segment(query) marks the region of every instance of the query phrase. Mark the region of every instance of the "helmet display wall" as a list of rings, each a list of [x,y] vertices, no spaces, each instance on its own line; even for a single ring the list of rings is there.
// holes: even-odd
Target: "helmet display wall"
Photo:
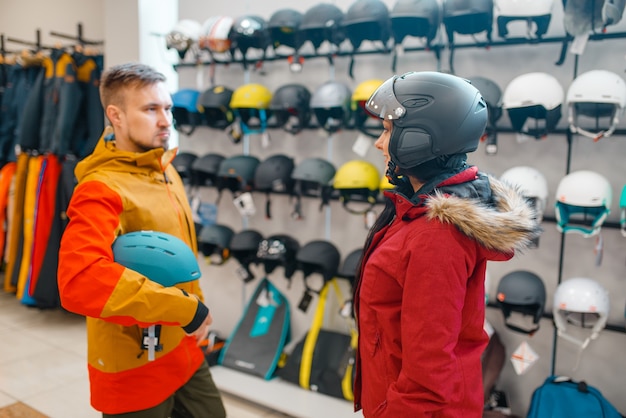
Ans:
[[[537,9],[518,6],[532,21],[528,31],[526,22],[510,8],[497,9],[494,0],[492,32],[499,30],[498,16],[508,32],[494,32],[488,50],[485,31],[472,35],[455,32],[454,74],[470,81],[468,91],[479,92],[476,103],[485,108],[472,135],[468,162],[497,177],[519,186],[534,203],[543,227],[540,244],[509,261],[488,266],[492,277],[503,277],[515,271],[533,271],[545,284],[545,302],[529,343],[540,357],[521,380],[507,361],[501,385],[510,396],[512,408],[523,416],[535,382],[543,381],[552,364],[551,343],[556,328],[551,323],[553,296],[560,280],[582,274],[593,278],[596,268],[608,273],[598,279],[617,295],[606,324],[620,327],[624,320],[619,307],[626,297],[619,287],[619,272],[623,272],[623,237],[615,225],[619,225],[618,201],[614,198],[600,233],[588,239],[579,234],[566,234],[565,243],[561,248],[561,233],[557,228],[556,205],[558,184],[567,173],[592,169],[609,180],[616,194],[626,182],[621,162],[614,156],[626,153],[623,137],[626,118],[620,117],[613,134],[596,142],[570,129],[567,92],[574,79],[575,55],[568,52],[562,66],[555,65],[563,42],[556,39],[564,34],[562,3],[558,2],[533,2]],[[363,244],[367,231],[364,218],[345,210],[339,191],[333,189],[333,178],[343,165],[356,159],[372,162],[379,172],[374,212],[381,213],[382,189],[391,190],[379,151],[373,145],[379,121],[357,103],[366,96],[370,97],[390,76],[414,72],[447,73],[449,50],[440,48],[441,62],[432,51],[447,42],[442,9],[427,8],[429,2],[384,1],[392,24],[389,47],[400,41],[403,47],[394,72],[390,72],[391,52],[383,52],[378,41],[362,41],[355,52],[354,79],[348,75],[353,46],[343,25],[334,25],[335,20],[343,21],[354,0],[331,4],[308,2],[301,6],[278,3],[273,9],[255,12],[269,20],[273,14],[287,7],[302,13],[301,30],[317,9],[323,21],[333,20],[326,31],[310,23],[297,53],[304,59],[300,73],[290,72],[286,55],[292,54],[292,48],[282,44],[276,54],[270,49],[262,67],[246,71],[235,65],[216,67],[216,80],[234,89],[248,82],[263,84],[272,92],[268,121],[269,143],[253,133],[248,138],[249,153],[262,161],[279,153],[294,160],[293,175],[309,177],[294,180],[294,196],[271,192],[271,220],[261,210],[246,222],[266,236],[283,233],[292,235],[302,244],[328,237],[343,255]],[[593,34],[578,62],[577,74],[602,68],[624,78],[618,39],[596,42]],[[510,353],[529,335],[511,330],[504,322],[493,284],[486,314]],[[607,346],[623,338],[620,332],[604,332],[585,351],[578,370],[588,376],[599,376],[593,369],[602,350],[615,351]],[[401,33],[400,7],[410,4],[425,8],[405,17],[417,23],[420,14],[440,12],[436,27],[414,25],[415,33]],[[289,294],[295,306],[300,302],[303,289],[302,271],[297,270],[288,282],[279,267],[268,274],[281,286],[291,283]],[[234,154],[242,149],[240,145],[232,146],[220,138],[195,134],[187,144]],[[566,373],[577,355],[576,347],[558,338],[556,371]],[[219,217],[238,229],[242,223],[238,213],[227,213],[232,204],[227,200],[221,204]],[[306,89],[310,92],[310,120],[305,124],[299,117],[306,114],[306,107],[288,103]],[[485,127],[498,134],[497,154],[487,154],[483,135]],[[610,127],[608,116],[600,120],[607,125],[595,131],[595,120],[579,113],[579,126],[594,133]],[[444,126],[453,132],[451,106],[443,104],[438,114],[446,115]],[[234,262],[214,267],[215,275],[222,275],[236,268]],[[604,241],[602,265],[596,266],[597,237]],[[321,87],[329,82],[346,86],[321,95]],[[264,192],[251,191],[256,206],[264,206]],[[371,124],[372,138],[360,131],[361,119]],[[307,279],[315,289],[322,275],[313,271]],[[518,76],[522,81],[516,98],[515,89],[504,93]],[[264,265],[249,265],[256,278],[264,274]],[[180,67],[179,74],[192,79],[194,70]],[[308,163],[325,169],[301,173]],[[358,149],[358,136],[367,141],[365,151]],[[624,27],[622,21],[606,29],[616,32]],[[366,203],[350,200],[349,206],[359,209]],[[540,13],[539,6],[550,9],[550,18]],[[469,110],[475,104],[455,99],[457,104],[466,103]],[[421,22],[434,22],[436,18],[430,15]],[[336,115],[328,115],[332,108],[342,110]],[[330,62],[326,57],[329,51],[335,52]],[[287,115],[291,123],[281,125]],[[564,264],[559,268],[561,250]],[[338,99],[330,104],[332,93]],[[293,215],[297,206],[301,216]],[[283,92],[292,98],[281,99]],[[611,387],[602,389],[611,395]],[[203,191],[210,196],[211,187]],[[361,92],[370,86],[369,94]]]

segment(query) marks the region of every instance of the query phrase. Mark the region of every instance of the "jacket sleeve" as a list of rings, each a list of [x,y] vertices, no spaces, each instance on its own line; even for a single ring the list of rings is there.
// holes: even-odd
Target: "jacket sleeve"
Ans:
[[[82,315],[101,319],[127,326],[136,324],[143,327],[154,324],[173,325],[181,326],[188,332],[193,332],[208,315],[208,308],[194,295],[190,295],[176,287],[164,287],[129,269],[113,261],[112,245],[119,225],[119,216],[123,209],[121,198],[103,183],[94,180],[78,185],[74,192],[67,211],[69,222],[63,235],[59,252],[58,280],[61,303],[65,309]]]
[[[465,380],[474,377],[464,374],[463,366],[457,356],[457,343],[461,332],[462,314],[466,297],[468,270],[473,262],[469,240],[448,224],[432,228],[428,228],[412,237],[407,244],[408,256],[404,277],[399,279],[403,288],[401,324],[402,368],[397,380],[388,390],[386,408],[381,417],[413,416],[418,417],[448,417],[445,412],[447,406],[464,398]],[[478,374],[476,384],[481,385]]]

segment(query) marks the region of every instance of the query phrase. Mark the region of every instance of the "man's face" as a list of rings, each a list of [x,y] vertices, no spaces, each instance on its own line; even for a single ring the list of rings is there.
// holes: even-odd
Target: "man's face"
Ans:
[[[172,114],[172,102],[171,97],[164,83],[158,82],[154,84],[126,89],[124,93],[124,102],[122,106],[116,107],[118,117],[113,122],[117,148],[125,151],[142,152],[157,148],[168,149],[171,128],[173,119]]]

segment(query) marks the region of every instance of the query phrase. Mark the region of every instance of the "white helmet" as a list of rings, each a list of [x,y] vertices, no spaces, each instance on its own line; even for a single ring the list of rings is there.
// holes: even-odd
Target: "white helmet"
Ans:
[[[620,210],[619,221],[620,227],[622,231],[622,235],[626,237],[626,185],[622,190],[622,195],[620,196],[619,203],[619,212]]]
[[[530,72],[516,77],[508,84],[503,94],[502,107],[507,110],[512,125],[515,131],[540,138],[556,127],[561,116],[561,107],[564,100],[564,91],[559,81],[552,75],[542,72]],[[524,126],[528,118],[545,120],[545,126],[541,129],[537,128],[533,129]]]
[[[610,307],[608,290],[595,280],[588,278],[576,277],[565,280],[557,286],[554,296],[553,309],[553,314],[558,336],[579,345],[584,349],[590,341],[597,338],[600,332],[606,325]],[[584,328],[591,328],[591,334],[583,341],[568,333],[567,323]]]
[[[233,18],[226,16],[214,16],[207,19],[203,25],[199,43],[200,47],[215,53],[222,53],[230,50],[231,42],[229,36],[234,20]]]
[[[610,136],[616,128],[626,106],[626,83],[621,76],[607,70],[592,70],[579,75],[571,84],[567,92],[568,122],[572,132],[581,134],[597,141],[601,138]],[[592,118],[610,117],[611,121],[608,129],[593,133],[578,126],[578,119],[580,115]]]
[[[626,3],[624,0],[600,0],[596,1],[582,0],[568,0],[564,5],[564,26],[568,34],[575,36],[583,35],[596,30],[601,30],[607,26],[617,24],[621,19]]]
[[[500,180],[513,186],[518,187],[523,196],[528,199],[533,201],[536,212],[537,219],[540,223],[543,218],[543,214],[547,204],[548,194],[548,185],[545,176],[538,170],[532,167],[526,166],[517,166],[507,170],[501,175]]]
[[[202,27],[200,23],[196,21],[187,19],[183,19],[178,22],[166,36],[166,45],[168,49],[175,49],[178,53],[180,58],[183,58],[192,45],[197,44],[201,33]]]
[[[536,24],[534,36],[538,38],[544,35],[547,31],[551,18],[554,0],[494,0],[494,9],[497,19],[498,33],[500,37],[506,38],[508,34],[507,26],[510,21],[517,20],[523,20],[527,22],[529,34],[531,30],[532,23]]]
[[[607,179],[598,173],[587,170],[580,170],[569,174],[562,178],[557,188],[556,195],[555,211],[557,223],[557,229],[561,232],[568,233],[572,232],[581,234],[587,238],[598,234],[603,223],[610,212],[612,200],[612,190],[611,185]]]

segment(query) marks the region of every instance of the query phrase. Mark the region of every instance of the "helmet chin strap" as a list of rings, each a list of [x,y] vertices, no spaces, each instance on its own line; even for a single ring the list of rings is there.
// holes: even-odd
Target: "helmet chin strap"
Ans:
[[[390,183],[396,186],[399,186],[403,184],[405,180],[400,176],[396,173],[397,166],[395,162],[394,162],[390,159],[387,166],[387,170],[386,170],[385,174],[387,178]]]

